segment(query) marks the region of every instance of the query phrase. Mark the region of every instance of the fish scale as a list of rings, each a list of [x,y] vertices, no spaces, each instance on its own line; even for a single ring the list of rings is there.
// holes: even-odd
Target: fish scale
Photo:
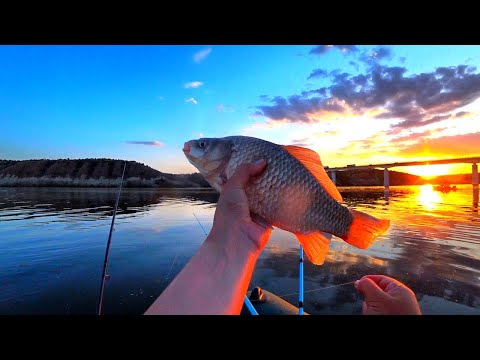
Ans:
[[[388,229],[389,220],[381,220],[356,210],[348,208],[339,203],[341,195],[328,177],[317,154],[312,150],[294,146],[282,146],[257,138],[242,136],[233,136],[222,138],[203,138],[185,143],[183,150],[189,161],[198,168],[207,181],[218,191],[222,191],[224,185],[232,176],[241,164],[254,162],[263,158],[267,164],[263,172],[246,186],[245,190],[253,220],[264,225],[272,225],[295,234],[310,260],[315,264],[321,264],[325,261],[330,241],[330,234],[336,235],[352,245],[362,249],[368,248],[376,237]]]
[[[280,146],[260,139],[248,138],[248,145],[243,136],[225,137],[225,139],[232,142],[234,150],[226,168],[227,179],[231,177],[237,168],[243,163],[250,163],[262,158],[266,160],[268,166],[262,175],[251,183],[246,190],[252,212],[260,216],[272,224],[288,231],[306,233],[316,232],[320,230],[332,233],[338,236],[345,236],[353,218],[346,208],[330,197],[308,170]],[[297,199],[305,199],[306,201],[300,203]],[[333,216],[337,221],[331,221]],[[306,202],[309,206],[305,208]]]

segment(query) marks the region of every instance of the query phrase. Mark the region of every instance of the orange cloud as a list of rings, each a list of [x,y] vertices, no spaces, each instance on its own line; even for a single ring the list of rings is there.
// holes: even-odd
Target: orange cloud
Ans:
[[[448,156],[463,157],[480,154],[480,132],[465,134],[461,135],[447,136],[431,139],[424,139],[423,141],[407,146],[400,148],[396,153],[406,156],[414,155],[415,156]]]

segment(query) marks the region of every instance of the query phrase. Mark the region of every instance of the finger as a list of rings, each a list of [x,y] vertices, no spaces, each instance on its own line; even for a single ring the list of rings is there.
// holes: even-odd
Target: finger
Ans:
[[[382,289],[372,280],[370,278],[364,277],[358,282],[357,289],[357,290],[363,294],[366,300],[373,298],[384,298],[386,295]]]
[[[231,188],[239,188],[244,189],[248,182],[250,178],[259,175],[264,169],[266,165],[265,160],[261,159],[252,164],[244,164],[240,165],[231,178],[227,181],[226,187]]]
[[[403,285],[399,281],[393,278],[387,276],[381,275],[367,275],[362,278],[368,278],[372,280],[383,290],[385,290],[388,285],[393,283],[395,285]]]
[[[365,301],[364,303],[363,301],[362,306],[362,313],[363,315],[367,315],[368,313],[368,307]]]

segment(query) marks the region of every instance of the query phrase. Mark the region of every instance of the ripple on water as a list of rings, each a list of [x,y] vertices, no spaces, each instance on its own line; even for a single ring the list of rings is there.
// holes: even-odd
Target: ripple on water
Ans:
[[[367,250],[359,250],[334,237],[324,266],[316,266],[305,260],[305,310],[314,314],[346,314],[361,311],[360,302],[351,283],[337,287],[332,286],[351,282],[367,274],[385,274],[399,279],[414,290],[424,313],[443,313],[447,314],[480,313],[480,219],[477,200],[471,186],[463,185],[455,192],[443,194],[424,187],[392,187],[386,200],[383,187],[363,188],[339,188],[347,205],[376,216],[391,219],[391,228]],[[0,281],[2,288],[0,314],[53,313],[94,313],[105,247],[116,197],[116,189],[18,188],[14,189],[0,188]],[[109,262],[109,279],[104,304],[105,313],[142,313],[182,268],[205,238],[200,222],[207,232],[211,229],[218,194],[212,191],[140,189],[125,189],[120,200]],[[250,286],[260,286],[279,295],[298,292],[298,243],[292,234],[276,229],[258,262]],[[285,299],[296,305],[297,295],[289,295]]]

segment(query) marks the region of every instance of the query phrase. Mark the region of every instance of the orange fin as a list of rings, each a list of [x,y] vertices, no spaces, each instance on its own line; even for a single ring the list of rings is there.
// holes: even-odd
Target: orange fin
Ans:
[[[346,242],[360,249],[366,249],[371,245],[376,237],[384,233],[389,228],[390,220],[384,220],[376,218],[370,215],[353,209],[349,209],[354,218],[346,237],[342,237]]]
[[[291,145],[282,145],[283,148],[299,161],[308,169],[330,196],[340,202],[343,201],[342,197],[335,185],[331,180],[323,167],[319,155],[314,151],[310,149]]]
[[[321,265],[324,263],[329,247],[331,235],[326,233],[318,232],[319,233],[303,234],[295,234],[298,240],[302,246],[309,259],[313,264],[317,265]]]

